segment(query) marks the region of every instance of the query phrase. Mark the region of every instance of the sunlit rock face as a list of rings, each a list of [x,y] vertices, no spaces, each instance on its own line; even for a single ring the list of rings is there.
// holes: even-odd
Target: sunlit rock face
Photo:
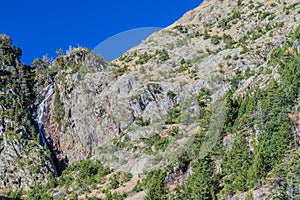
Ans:
[[[118,171],[131,172],[135,178],[144,177],[152,169],[165,169],[166,165],[170,171],[166,172],[165,184],[172,189],[196,174],[194,165],[198,158],[203,158],[215,147],[221,148],[213,152],[220,155],[210,161],[216,173],[229,173],[228,177],[221,177],[218,184],[222,190],[225,178],[236,175],[228,170],[232,166],[224,166],[223,159],[227,154],[229,163],[232,149],[240,145],[235,143],[237,136],[243,132],[241,139],[246,147],[242,152],[248,157],[254,157],[257,149],[259,135],[266,134],[261,130],[267,123],[259,118],[266,102],[260,101],[255,105],[248,105],[246,100],[258,94],[272,83],[274,87],[281,87],[281,64],[271,65],[272,51],[287,44],[288,48],[284,50],[282,59],[291,58],[299,55],[299,38],[292,40],[287,36],[297,28],[300,14],[299,6],[286,12],[288,6],[293,5],[293,1],[271,4],[275,1],[205,1],[201,6],[187,13],[175,23],[163,30],[156,32],[140,44],[110,63],[86,48],[76,48],[51,62],[47,60],[35,60],[31,68],[22,65],[19,60],[20,52],[9,44],[1,43],[0,54],[1,65],[0,74],[0,116],[0,187],[29,190],[32,185],[47,183],[49,174],[58,175],[70,165],[85,160],[96,160]],[[265,199],[268,194],[269,183],[267,176],[265,185],[255,185],[251,191],[254,199]],[[296,106],[287,110],[295,127],[293,136],[296,144],[299,130],[299,111]],[[227,199],[243,199],[249,194],[245,191],[222,196],[221,191],[219,195]],[[239,122],[234,131],[224,125],[228,117],[234,118],[232,125]],[[226,114],[238,108],[243,111],[235,118]],[[190,157],[182,164],[177,160],[185,153]],[[57,188],[57,194],[60,189],[67,193],[68,188]],[[195,149],[194,140],[202,145]],[[245,103],[251,111],[242,110]],[[285,87],[283,94],[289,92]],[[202,136],[206,138],[199,142]],[[73,185],[76,191],[78,185]],[[227,167],[227,172],[222,171]],[[79,175],[75,173],[72,177]]]
[[[28,191],[37,183],[45,184],[51,173],[55,173],[55,168],[51,162],[51,157],[41,145],[38,137],[35,132],[34,124],[30,116],[34,109],[32,105],[35,101],[34,82],[35,74],[34,69],[28,66],[24,66],[19,60],[22,53],[20,49],[12,45],[11,39],[5,35],[0,35],[0,121],[0,188],[7,189]]]

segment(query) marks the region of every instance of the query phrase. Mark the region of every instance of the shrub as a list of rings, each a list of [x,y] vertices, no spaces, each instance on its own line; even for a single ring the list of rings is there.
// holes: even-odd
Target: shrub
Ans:
[[[221,39],[219,36],[215,35],[211,37],[211,43],[215,45],[218,45],[220,43],[220,39]]]
[[[162,61],[166,61],[170,58],[168,54],[167,50],[163,49],[163,50],[159,52],[159,60]]]
[[[181,114],[181,111],[179,107],[177,106],[169,110],[166,116],[166,120],[165,123],[168,124],[174,124],[179,123],[179,118]]]
[[[167,93],[167,95],[169,98],[173,100],[176,96],[176,95],[173,91],[169,90]]]
[[[143,117],[139,116],[135,118],[136,124],[139,126],[148,126],[150,123],[150,119],[148,119],[144,120]]]

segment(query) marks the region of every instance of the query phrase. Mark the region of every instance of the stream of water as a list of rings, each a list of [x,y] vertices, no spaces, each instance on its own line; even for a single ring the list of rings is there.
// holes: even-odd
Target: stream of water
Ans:
[[[41,136],[41,144],[43,147],[46,143],[46,139],[43,130],[43,119],[44,111],[46,103],[50,97],[51,97],[54,92],[54,90],[55,84],[53,83],[46,88],[47,92],[47,93],[44,100],[40,103],[38,107],[37,114],[38,114],[36,119],[40,136]]]

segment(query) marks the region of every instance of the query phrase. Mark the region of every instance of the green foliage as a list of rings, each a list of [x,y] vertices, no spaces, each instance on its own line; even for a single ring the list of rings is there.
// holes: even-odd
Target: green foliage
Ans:
[[[135,118],[135,121],[138,126],[148,126],[150,123],[150,119],[144,119],[143,117],[139,116]]]
[[[127,182],[132,178],[132,174],[130,172],[124,173],[118,172],[114,174],[110,177],[109,182],[110,180],[109,187],[111,189],[116,189],[120,187],[123,183]]]
[[[219,189],[218,186],[218,179],[219,179],[218,175],[215,171],[215,164],[213,160],[208,156],[207,156],[202,159],[198,159],[194,162],[192,167],[193,169],[193,175],[188,179],[187,183],[182,185],[179,189],[179,199],[217,199],[217,194]]]
[[[167,93],[167,95],[169,98],[173,100],[176,96],[176,95],[173,91],[169,90]]]
[[[277,49],[272,53],[271,58],[272,58],[270,64],[274,65],[274,66],[278,65],[280,67],[280,71],[279,72],[282,77],[282,82],[284,86],[284,91],[287,95],[287,99],[294,101],[288,103],[295,103],[299,95],[300,81],[300,56],[296,54],[294,54],[288,51],[288,48],[292,45],[295,40],[300,39],[300,26],[289,36],[289,40],[287,44],[283,47]]]
[[[284,22],[276,22],[275,25],[276,28],[282,28],[284,24]]]
[[[143,53],[145,54],[140,54],[138,58],[135,62],[135,64],[140,64],[141,65],[146,63],[154,56],[150,54],[148,54],[148,52]]]
[[[203,39],[206,40],[210,38],[210,36],[207,30],[208,29],[205,29]]]
[[[248,66],[245,72],[244,77],[247,79],[256,74],[255,73],[255,72],[251,70],[250,69]]]
[[[108,190],[108,189],[104,191],[105,195],[105,196],[104,200],[123,200],[127,197],[127,193],[125,193],[119,194],[115,192],[113,194],[109,191],[111,190]],[[98,200],[98,198],[93,198],[92,200],[96,199]],[[89,198],[87,199],[89,200]]]
[[[265,11],[267,12],[263,12],[259,17],[259,20],[262,20],[271,15],[273,15],[273,13],[269,12]]]
[[[238,6],[240,6],[242,5],[242,1],[240,0],[238,0],[238,4],[237,2]]]
[[[0,123],[4,125],[5,129],[4,131],[16,131],[20,134],[22,131],[22,135],[26,140],[26,138],[35,136],[35,133],[32,122],[27,112],[32,110],[30,110],[30,106],[34,103],[36,99],[36,95],[34,90],[35,84],[35,78],[36,68],[27,66],[21,64],[20,59],[22,52],[18,47],[13,46],[12,41],[7,35],[0,34],[0,78],[1,82],[0,87],[0,101],[1,109],[0,113],[1,119]],[[9,121],[11,123],[4,123]]]
[[[232,144],[230,150],[226,152],[222,160],[222,170],[224,178],[224,187],[221,192],[225,197],[234,194],[239,191],[246,191],[256,185],[261,184],[269,172],[280,167],[282,170],[282,160],[292,141],[292,137],[290,121],[287,114],[299,97],[299,55],[292,54],[288,50],[290,44],[291,46],[298,36],[299,27],[289,38],[288,44],[275,50],[271,57],[272,58],[270,64],[280,67],[279,72],[282,78],[280,86],[275,80],[271,80],[267,87],[263,89],[254,88],[248,92],[242,101],[238,98],[233,98],[233,91],[229,92],[226,98],[227,119],[225,125],[227,131],[232,133],[239,131]],[[283,181],[274,182],[274,196],[281,199],[290,198],[285,195],[292,194],[285,191],[296,191],[296,185],[292,186],[291,182],[288,183]],[[259,134],[256,136],[254,125],[259,126]],[[246,70],[245,76],[250,76],[250,70]],[[252,142],[249,144],[249,134],[251,134]],[[289,176],[283,173],[280,177]],[[294,193],[294,199],[299,194]],[[254,150],[250,151],[250,144]],[[279,173],[280,169],[275,172]]]
[[[200,125],[200,131],[202,131],[204,132],[208,130],[209,123],[210,123],[211,114],[210,105],[209,107],[211,100],[211,92],[209,89],[203,88],[202,88],[199,93],[198,96],[198,104],[200,107],[199,111]]]
[[[239,11],[238,10],[234,10],[231,17],[232,19],[236,19],[240,18],[241,15]]]
[[[110,187],[111,189],[115,189],[119,187],[120,185],[120,183],[118,179],[119,179],[118,175],[116,174],[114,174],[110,179]]]
[[[184,58],[182,58],[180,62],[181,66],[182,65],[186,64],[186,62]]]
[[[176,72],[181,73],[187,70],[191,67],[192,67],[192,64],[190,60],[186,61],[183,57],[180,62],[180,66],[177,70],[176,68]]]
[[[188,27],[182,25],[178,25],[173,28],[178,31],[179,31],[179,32],[184,34],[188,33]]]
[[[151,148],[153,145],[156,151],[160,150],[164,150],[168,145],[170,141],[167,137],[162,137],[158,134],[155,134],[153,135],[148,138],[141,138],[142,141],[147,145],[148,149],[152,149]]]
[[[198,95],[198,103],[200,107],[207,107],[211,100],[211,91],[209,89],[205,88],[201,88],[201,89]]]
[[[172,130],[168,131],[168,133],[167,134],[173,137],[178,135],[179,131],[179,128],[178,127],[174,127]]]
[[[240,104],[239,100],[234,98],[233,95],[233,91],[231,90],[229,90],[226,96],[226,111],[227,115],[225,125],[224,124],[226,131],[231,132],[235,122],[238,116],[238,115]]]
[[[129,67],[130,66],[126,65],[123,67],[117,67],[113,69],[113,73],[117,76],[121,76],[126,73],[130,71]]]
[[[211,43],[215,45],[218,45],[220,42],[221,37],[220,37],[216,35],[215,35],[211,37]]]
[[[170,142],[171,141],[167,138],[162,138],[162,136],[159,140],[154,143],[154,146],[156,151],[161,150],[167,149],[166,148]]]
[[[187,70],[188,70],[188,66],[186,65],[181,65],[176,71],[176,72],[181,73]]]
[[[167,194],[167,188],[165,185],[164,180],[166,176],[167,175],[165,171],[158,169],[151,171],[148,173],[146,178],[142,181],[142,185],[147,189],[147,193],[145,199],[146,200],[157,200],[166,199],[165,195]]]
[[[177,187],[175,196],[179,199],[217,199],[217,194],[223,194],[224,198],[242,191],[246,191],[262,184],[271,171],[271,194],[273,198],[282,199],[299,199],[299,153],[293,150],[292,143],[293,137],[291,124],[288,114],[299,100],[300,82],[300,56],[291,50],[295,41],[300,39],[300,26],[289,37],[287,42],[272,53],[269,64],[276,68],[281,76],[279,80],[270,79],[266,86],[250,88],[242,97],[235,96],[235,91],[242,80],[258,74],[247,67],[244,76],[239,69],[231,80],[231,87],[226,96],[226,108],[227,114],[222,135],[212,152],[203,158],[199,158],[199,152],[211,125],[211,98],[212,92],[207,89],[201,89],[197,98],[199,107],[199,131],[190,138],[191,147],[182,153],[177,160],[179,167],[185,171],[191,166],[193,173],[188,179]],[[17,124],[22,124],[22,130],[18,130],[13,125],[5,127],[4,135],[8,137],[16,136],[19,132],[34,133],[27,111],[36,98],[34,91],[35,79],[38,72],[37,68],[45,63],[40,60],[36,60],[31,68],[19,64],[18,60],[22,53],[18,48],[12,46],[10,38],[4,35],[0,35],[1,80],[3,84],[1,88],[0,104],[5,110],[1,109],[1,123],[11,121]],[[50,190],[60,187],[65,187],[67,191],[71,191],[75,188],[83,188],[87,186],[87,190],[102,182],[107,174],[111,172],[100,163],[88,159],[68,167],[59,178],[51,177],[46,185],[37,182],[35,187],[28,193],[28,199],[53,199],[50,194]],[[148,190],[145,199],[167,199],[168,190],[164,181],[168,170],[158,169],[149,172],[146,178],[136,186],[135,191]],[[175,127],[165,135],[155,134],[147,138],[140,138],[146,145],[148,151],[165,150],[170,142],[170,138],[178,135],[179,127]],[[60,94],[56,86],[54,100],[56,121],[60,124],[65,114]],[[180,122],[181,112],[180,106],[176,105],[166,113],[165,124],[176,124]],[[114,174],[110,179],[110,189],[116,189],[126,180],[130,179],[131,175]],[[272,29],[271,25],[265,28],[259,27],[255,29],[257,33],[252,32],[250,37],[254,40]],[[70,66],[74,74],[80,70],[80,65],[67,66],[62,57],[57,60],[62,70]],[[143,64],[149,61],[153,56],[145,52],[136,59],[136,64]],[[234,48],[235,42],[231,36],[223,34],[223,40],[226,48]],[[106,190],[106,199],[125,199],[126,194],[119,195]],[[146,126],[150,124],[150,120],[136,117],[136,124],[140,126]],[[168,60],[169,56],[166,50],[158,51],[159,60],[164,61]],[[220,37],[210,36],[205,29],[204,38],[210,38],[213,44],[219,44]],[[180,63],[182,72],[190,66],[189,62],[183,59]],[[227,136],[231,136],[232,140],[226,144],[226,151],[223,151],[222,141]],[[6,195],[13,198],[21,198],[22,192],[10,192]],[[116,75],[121,75],[128,71],[128,66],[116,69]],[[262,20],[268,17],[272,17],[272,13],[264,12],[258,18]],[[233,11],[232,16],[228,19],[233,20],[241,15],[238,11]],[[153,86],[153,92],[158,94],[162,91],[158,84]],[[168,91],[167,96],[173,100],[177,95],[172,91]],[[222,171],[217,174],[216,170],[216,163],[221,163]],[[247,38],[241,38],[240,43],[247,43]],[[176,27],[181,31],[186,32],[186,28]],[[271,67],[267,67],[265,71],[273,72]],[[283,26],[281,22],[275,26]],[[241,6],[241,0],[237,3]],[[247,198],[252,199],[251,194]],[[7,91],[12,91],[9,95]]]
[[[228,174],[224,181],[225,181],[225,186],[222,194],[229,195],[233,194],[237,191],[244,191],[248,189],[249,185],[247,185],[248,176],[247,172],[251,164],[252,160],[252,158],[249,153],[250,149],[249,150],[248,142],[245,136],[243,135],[239,135],[233,142],[231,151],[226,152],[223,159],[222,166],[223,171],[224,169],[224,174]]]
[[[230,49],[234,47],[232,46],[236,43],[235,42],[230,35],[228,35],[224,34],[223,37],[223,42],[225,43],[225,47],[226,49]]]
[[[86,191],[91,187],[98,183],[100,184],[104,181],[104,177],[108,174],[111,173],[111,169],[105,168],[100,162],[89,160],[83,160],[78,163],[71,165],[65,170],[63,172],[61,176],[57,177],[51,176],[49,181],[46,185],[42,186],[42,184],[38,183],[36,185],[29,193],[28,196],[29,199],[53,199],[50,194],[50,190],[59,187],[59,188],[63,187],[68,188],[70,192],[76,188],[85,188]]]
[[[300,180],[299,171],[300,167],[299,156],[299,152],[295,151],[294,151],[292,152],[291,152],[287,161],[284,161],[280,164],[276,166],[272,172],[271,186],[270,189],[271,194],[269,196],[270,199],[299,199],[300,197],[300,192],[299,194],[300,188],[299,189],[300,185],[299,186]]]
[[[298,2],[296,3],[295,3],[289,6],[284,8],[285,13],[287,16],[290,12],[291,11],[295,9],[297,5],[298,6],[300,3]]]
[[[291,140],[291,135],[289,121],[287,114],[287,103],[285,94],[280,86],[273,80],[263,91],[256,91],[255,95],[247,96],[240,104],[240,101],[232,99],[229,94],[227,103],[228,115],[226,126],[229,128],[228,131],[240,130],[249,130],[252,134],[253,140],[257,140],[258,144],[253,143],[255,149],[254,154],[250,150],[249,143],[247,140],[247,132],[237,135],[232,145],[231,150],[226,153],[223,159],[222,166],[224,173],[226,174],[225,185],[223,192],[224,195],[231,195],[238,191],[245,191],[249,189],[266,177],[267,173],[273,169],[280,161],[283,157]],[[253,132],[254,128],[254,124],[258,124],[261,132],[258,136],[255,136]]]
[[[21,198],[23,194],[23,191],[22,190],[16,191],[11,191],[11,190],[7,192],[6,195],[7,198],[12,198],[16,200],[20,200],[23,198]]]
[[[289,35],[289,43],[290,45],[295,41],[300,39],[300,26],[298,26],[294,32]]]
[[[131,62],[133,59],[131,56],[127,55],[124,55],[120,57],[119,60],[120,61],[125,61],[127,63]]]
[[[162,89],[159,84],[151,83],[147,86],[150,86],[148,87],[152,89],[150,90],[152,90],[154,94],[160,94],[162,91]]]
[[[110,169],[103,167],[102,163],[92,161],[92,160],[87,159],[89,160],[84,160],[80,162],[73,165],[71,165],[64,171],[59,179],[59,184],[62,185],[67,185],[74,181],[80,181],[80,184],[84,184],[85,182],[88,184],[99,182],[101,183],[103,181],[103,177],[111,172]],[[76,180],[74,177],[74,172],[78,173],[77,174]]]
[[[157,53],[159,56],[159,60],[164,62],[165,61],[166,61],[170,58],[166,49],[164,49],[160,51],[157,51]]]
[[[237,23],[239,18],[241,17],[241,13],[237,10],[233,10],[231,14],[231,15],[219,22],[218,27],[219,28],[221,28],[222,26],[223,30],[230,29],[232,25]]]
[[[289,97],[295,101],[299,95],[300,81],[300,58],[299,54],[298,56],[293,55],[288,59],[285,60],[286,62],[283,68],[282,69],[281,73],[283,81],[282,81],[285,87],[288,97]]]
[[[55,110],[55,117],[54,117],[56,121],[56,122],[60,124],[64,116],[64,108],[63,103],[60,98],[60,93],[57,86],[56,85],[55,90],[54,102]]]
[[[169,110],[166,116],[166,119],[165,124],[174,124],[179,123],[181,112],[181,111],[178,105]]]

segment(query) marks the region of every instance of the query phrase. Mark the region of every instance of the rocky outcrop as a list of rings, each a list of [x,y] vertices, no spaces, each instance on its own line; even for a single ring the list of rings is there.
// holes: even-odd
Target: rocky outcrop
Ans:
[[[4,192],[11,190],[21,190],[28,191],[37,184],[43,185],[47,182],[49,175],[55,171],[50,154],[40,144],[39,138],[35,133],[33,120],[30,119],[30,115],[33,111],[32,104],[35,98],[34,91],[34,69],[24,65],[19,61],[21,53],[20,49],[12,45],[11,39],[5,35],[0,35],[0,61],[1,65],[0,74],[0,188],[5,189]]]
[[[239,194],[232,196],[227,197],[228,200],[239,200],[243,199],[252,198],[253,200],[257,200],[268,199],[268,195],[270,194],[269,189],[270,188],[266,185],[264,185],[264,186],[256,188],[251,191],[247,192],[243,192]]]
[[[35,60],[31,69],[20,64],[18,49],[10,48],[0,48],[0,56],[2,63],[0,73],[0,109],[2,118],[0,122],[0,175],[1,179],[0,188],[22,189],[29,190],[32,186],[46,182],[50,173],[58,174],[69,165],[90,158],[101,161],[106,165],[117,170],[130,171],[134,175],[145,175],[151,168],[166,166],[175,161],[184,152],[188,153],[195,133],[205,133],[205,145],[198,149],[198,154],[205,154],[214,147],[216,138],[223,134],[221,142],[225,151],[230,151],[237,133],[226,135],[222,129],[226,119],[224,106],[226,92],[231,88],[235,92],[231,97],[244,99],[253,88],[265,88],[271,79],[280,80],[277,66],[269,66],[268,61],[274,49],[282,45],[288,40],[287,36],[299,25],[292,20],[300,18],[299,8],[293,10],[293,0],[282,3],[271,1],[205,1],[197,8],[190,11],[172,25],[153,34],[141,44],[133,48],[118,59],[109,63],[86,48],[78,48],[50,63],[47,59]],[[175,186],[192,175],[192,163],[186,163],[188,170],[174,167],[164,181],[171,187]],[[201,115],[208,110],[208,104],[217,107],[208,111],[213,113],[210,120],[217,123],[216,127],[205,124],[200,126]],[[254,199],[265,199],[268,194],[268,185],[251,190]],[[255,130],[247,132],[251,150],[250,154],[255,153],[254,132],[258,135],[261,130],[254,125]],[[286,52],[299,55],[299,40],[297,39]],[[242,199],[247,197],[248,193],[242,193],[226,197],[228,199]],[[216,164],[216,171],[222,172],[222,164],[220,160],[213,160]],[[252,113],[251,117],[255,118],[258,113]],[[4,54],[14,55],[8,59]],[[28,87],[32,82],[35,87]]]
[[[293,44],[292,49],[293,49],[293,53],[298,54],[296,55],[300,55],[300,40],[296,40]]]
[[[193,106],[201,88],[208,88],[216,93],[212,97],[219,98],[229,86],[228,81],[238,73],[245,74],[247,70],[254,71],[264,68],[271,52],[286,40],[285,36],[297,27],[295,23],[288,23],[292,19],[280,11],[286,9],[282,3],[270,7],[271,1],[265,4],[260,4],[255,15],[248,15],[251,11],[251,2],[243,2],[239,6],[236,1],[205,1],[197,8],[190,11],[172,25],[161,31],[155,33],[138,46],[130,50],[119,59],[110,64],[87,50],[81,48],[73,50],[70,54],[56,59],[49,68],[55,71],[54,75],[56,87],[55,93],[49,102],[44,121],[44,127],[53,148],[61,159],[66,159],[70,164],[92,156],[99,159],[106,159],[111,156],[103,153],[102,148],[108,148],[114,139],[128,135],[130,140],[136,141],[144,137],[149,137],[155,133],[164,132],[160,127],[164,126],[164,119],[169,110],[176,106],[189,102],[189,106],[181,107],[182,112],[188,107],[190,116],[197,111],[197,103]],[[271,76],[278,78],[278,74],[274,73],[269,76],[249,77],[238,84],[237,96],[243,96],[250,89],[258,85],[263,88]],[[119,160],[110,164],[114,167],[122,165],[127,169],[136,168],[121,164],[123,163],[139,163],[139,158],[134,158],[126,153],[127,150],[115,150],[111,153]],[[180,124],[182,130],[195,130],[193,121],[186,125]],[[140,129],[137,125],[139,120],[143,126],[145,121],[149,121],[149,126]],[[275,17],[263,17],[263,10],[268,7],[269,15]],[[119,74],[115,72],[121,69],[127,69],[125,73]],[[297,51],[296,41],[293,48]],[[291,11],[297,17],[296,11]],[[181,139],[180,146],[185,141]],[[57,119],[59,112],[62,116]],[[152,156],[146,159],[153,160]],[[262,34],[255,35],[258,31]]]
[[[22,138],[22,134],[6,133],[1,132],[1,136],[2,140],[0,153],[1,157],[0,162],[0,175],[1,179],[0,184],[0,188],[6,188],[8,192],[8,190],[21,190],[28,191],[37,184],[46,184],[48,179],[49,174],[55,173],[55,168],[53,168],[53,164],[51,159],[49,153],[42,148],[38,142],[34,141],[29,141],[24,138]]]
[[[164,114],[172,107],[173,103],[169,98],[163,99],[164,95],[163,90],[159,84],[155,83],[148,83],[140,79],[134,75],[123,76],[118,78],[110,72],[101,70],[91,73],[87,73],[80,81],[76,83],[78,74],[67,75],[64,80],[68,80],[67,84],[63,85],[57,82],[58,89],[55,91],[59,93],[60,99],[63,103],[63,108],[65,114],[60,127],[56,130],[52,127],[55,110],[55,107],[50,107],[49,118],[44,121],[46,130],[50,132],[50,136],[54,141],[54,143],[59,144],[59,150],[66,155],[70,163],[76,162],[96,154],[98,148],[108,143],[122,132],[126,131],[136,118],[143,115],[150,119],[151,121]],[[81,67],[91,67],[82,64]],[[59,135],[59,137],[53,137],[52,135]]]

